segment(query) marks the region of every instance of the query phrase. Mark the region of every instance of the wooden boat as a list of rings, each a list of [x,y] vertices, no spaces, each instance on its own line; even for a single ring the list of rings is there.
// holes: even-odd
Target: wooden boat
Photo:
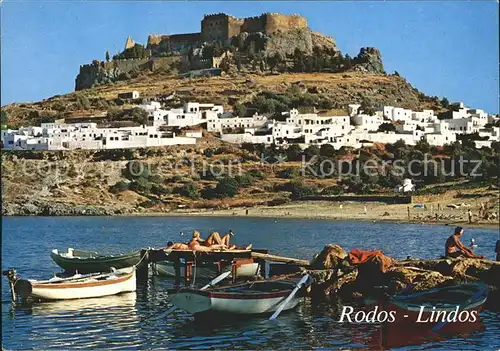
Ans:
[[[136,278],[135,269],[130,273],[125,273],[117,271],[109,273],[101,273],[84,275],[78,274],[68,278],[55,277],[45,281],[16,279],[13,284],[15,293],[25,299],[62,300],[89,298],[108,296],[126,292],[132,292],[136,291]]]
[[[109,272],[112,267],[118,270],[123,270],[127,272],[132,272],[131,268],[140,262],[141,258],[141,252],[140,250],[124,254],[117,254],[111,255],[88,251],[78,250],[72,248],[68,248],[67,252],[60,252],[56,249],[52,250],[51,257],[56,264],[63,268],[66,272],[75,273],[84,273]]]
[[[473,313],[478,320],[478,315],[486,301],[488,294],[488,286],[481,283],[469,283],[456,285],[419,292],[411,294],[397,295],[387,300],[381,307],[387,311],[394,311],[396,318],[395,322],[405,324],[432,324],[436,325],[440,324],[474,322]]]
[[[192,270],[192,274],[196,276],[197,279],[210,279],[214,278],[221,273],[233,270],[232,269],[232,263],[222,264],[220,269],[218,263],[204,263],[204,264],[197,266]],[[258,276],[260,271],[259,263],[249,262],[248,263],[236,264],[236,273],[237,277],[251,277]],[[158,275],[168,277],[175,278],[175,267],[173,262],[164,261],[156,262],[156,270]],[[182,263],[180,275],[185,276],[185,267]]]
[[[193,314],[195,318],[214,313],[240,315],[250,315],[270,313],[275,312],[281,304],[290,294],[296,286],[297,282],[288,280],[263,280],[210,289],[206,290],[188,288],[181,290],[171,298],[171,302],[178,308]],[[299,292],[292,297],[284,306],[283,310],[289,310],[295,308],[301,300],[302,294]]]

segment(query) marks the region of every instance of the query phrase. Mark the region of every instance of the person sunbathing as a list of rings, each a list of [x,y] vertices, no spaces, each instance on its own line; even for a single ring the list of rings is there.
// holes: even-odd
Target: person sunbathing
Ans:
[[[222,245],[213,245],[209,247],[201,245],[200,244],[200,243],[195,240],[191,240],[188,244],[182,243],[173,243],[172,241],[168,241],[166,249],[169,250],[195,251],[202,251],[204,252],[220,250],[226,248]]]
[[[227,249],[237,249],[235,248],[241,249],[248,250],[253,246],[251,244],[244,248],[242,247],[238,247],[235,245],[230,245],[229,240],[235,234],[231,230],[226,234],[222,238],[218,232],[212,232],[206,240],[202,239],[200,233],[194,230],[192,240],[195,240],[207,247],[221,246]]]
[[[454,234],[449,237],[446,241],[445,246],[445,256],[453,258],[461,257],[474,258],[485,258],[475,254],[460,241],[460,238],[463,234],[463,228],[459,227],[456,227]]]
[[[170,240],[167,244],[167,249],[176,250],[190,250],[189,245],[184,243],[174,243],[171,241]]]

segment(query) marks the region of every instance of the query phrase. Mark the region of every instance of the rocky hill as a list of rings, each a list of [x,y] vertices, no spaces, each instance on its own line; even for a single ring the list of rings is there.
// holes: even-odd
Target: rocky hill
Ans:
[[[309,73],[265,74],[237,73],[220,77],[183,79],[167,71],[159,70],[148,73],[142,73],[134,78],[98,86],[78,92],[56,96],[34,103],[16,103],[3,107],[8,115],[9,126],[14,127],[30,125],[57,118],[65,118],[69,121],[85,119],[100,122],[108,115],[131,107],[131,101],[123,101],[117,98],[118,93],[134,90],[140,91],[141,99],[169,97],[168,104],[174,106],[187,101],[210,102],[222,104],[229,110],[238,104],[251,105],[257,95],[263,92],[281,94],[291,90],[296,86],[302,87],[303,94],[313,95],[321,102],[328,102],[327,107],[341,114],[347,113],[347,104],[367,102],[373,106],[386,105],[394,105],[414,109],[424,109],[429,108],[438,111],[442,108],[438,98],[429,97],[414,88],[403,78],[397,75],[383,75],[364,72],[332,73]],[[315,104],[317,109],[324,109],[323,105]]]

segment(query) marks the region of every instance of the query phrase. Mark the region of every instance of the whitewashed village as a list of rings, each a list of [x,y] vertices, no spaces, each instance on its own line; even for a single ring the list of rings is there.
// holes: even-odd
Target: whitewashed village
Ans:
[[[393,143],[402,139],[406,145],[414,145],[422,139],[432,146],[441,146],[455,142],[458,134],[468,134],[477,133],[483,140],[474,140],[476,148],[491,147],[492,141],[500,141],[500,127],[495,127],[494,123],[500,118],[496,115],[491,115],[480,109],[471,109],[460,103],[455,104],[449,119],[438,119],[433,110],[414,111],[400,107],[386,106],[372,114],[365,114],[359,104],[349,104],[347,116],[329,116],[322,113],[300,113],[296,108],[282,114],[284,120],[277,120],[255,112],[253,116],[239,116],[233,111],[225,111],[223,106],[210,103],[186,102],[182,108],[170,108],[157,101],[150,101],[134,106],[147,112],[149,123],[138,126],[113,128],[99,128],[96,122],[78,123],[65,123],[64,119],[36,126],[21,127],[17,130],[7,129],[1,131],[1,141],[3,150],[56,150],[142,148],[152,147],[196,144],[197,139],[203,138],[203,129],[220,137],[221,141],[238,144],[245,143],[272,145],[297,144],[304,148],[312,144],[331,144],[336,150],[345,147],[359,148],[375,143]],[[127,93],[135,99],[139,98],[139,93],[135,91]],[[389,125],[389,129],[380,127],[384,124]]]

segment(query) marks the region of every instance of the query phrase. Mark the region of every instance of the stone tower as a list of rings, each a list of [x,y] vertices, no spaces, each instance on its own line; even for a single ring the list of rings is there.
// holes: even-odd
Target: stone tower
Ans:
[[[132,48],[135,46],[135,42],[131,39],[130,34],[127,38],[125,46],[125,50]]]

